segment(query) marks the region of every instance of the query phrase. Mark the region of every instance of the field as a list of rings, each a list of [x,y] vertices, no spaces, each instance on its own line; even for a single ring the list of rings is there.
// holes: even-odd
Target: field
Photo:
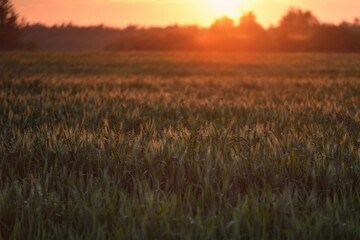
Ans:
[[[0,53],[0,226],[2,239],[260,239],[360,239],[360,55],[326,54],[254,54],[186,53],[134,53],[117,54],[103,53],[62,54],[58,53]]]

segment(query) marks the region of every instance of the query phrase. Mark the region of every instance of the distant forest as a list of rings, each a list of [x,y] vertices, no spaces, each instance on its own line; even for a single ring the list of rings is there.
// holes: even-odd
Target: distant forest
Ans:
[[[166,27],[148,27],[130,26],[121,29],[111,28],[104,26],[81,27],[70,24],[57,25],[49,27],[41,24],[25,25],[20,28],[23,42],[34,43],[39,50],[50,51],[95,51],[99,50],[118,51],[157,51],[161,50],[180,51],[237,51],[241,52],[250,51],[282,51],[286,52],[295,51],[320,52],[360,52],[360,20],[355,18],[353,22],[343,22],[339,25],[322,23],[309,11],[291,8],[281,19],[277,25],[266,29],[258,23],[254,14],[250,13],[243,15],[237,25],[232,19],[225,17],[218,19],[208,28],[196,26],[179,26],[175,25]]]

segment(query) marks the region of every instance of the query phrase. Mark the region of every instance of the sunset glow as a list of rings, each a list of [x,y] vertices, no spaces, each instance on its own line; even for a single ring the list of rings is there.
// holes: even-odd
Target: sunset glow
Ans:
[[[240,0],[210,0],[210,5],[211,3],[212,10],[214,13],[214,15],[220,16],[237,17],[241,14],[242,8],[242,6]]]
[[[359,17],[360,0],[346,0],[342,1],[334,0],[320,0],[306,1],[284,0],[75,0],[13,0],[14,5],[20,16],[27,21],[32,23],[41,22],[50,25],[72,22],[81,25],[90,25],[103,24],[111,26],[125,26],[129,24],[135,24],[144,26],[178,24],[182,25],[195,24],[203,26],[208,26],[212,24],[214,19],[226,15],[237,20],[243,12],[254,11],[258,21],[265,26],[278,23],[281,16],[291,7],[296,7],[312,11],[320,20],[328,22],[338,23],[344,20],[348,20],[352,21],[355,17]]]

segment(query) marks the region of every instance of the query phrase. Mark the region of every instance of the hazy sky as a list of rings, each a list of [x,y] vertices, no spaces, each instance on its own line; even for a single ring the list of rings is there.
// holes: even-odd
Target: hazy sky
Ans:
[[[310,10],[322,21],[331,22],[339,22],[342,20],[348,20],[352,21],[356,16],[360,17],[360,0],[12,0],[17,12],[29,22],[41,22],[51,25],[57,23],[70,22],[83,25],[104,24],[112,26],[124,26],[129,24],[148,25],[191,24],[208,25],[217,17],[226,14],[236,18],[242,13],[250,10],[255,13],[260,23],[266,26],[270,24],[276,24],[288,8],[292,6]]]

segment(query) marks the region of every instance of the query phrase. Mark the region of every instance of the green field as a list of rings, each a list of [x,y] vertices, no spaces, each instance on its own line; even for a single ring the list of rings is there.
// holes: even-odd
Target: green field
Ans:
[[[24,53],[0,53],[0,226],[2,239],[302,239],[360,239],[360,55],[322,54],[232,54],[202,53],[103,53],[64,54]]]

